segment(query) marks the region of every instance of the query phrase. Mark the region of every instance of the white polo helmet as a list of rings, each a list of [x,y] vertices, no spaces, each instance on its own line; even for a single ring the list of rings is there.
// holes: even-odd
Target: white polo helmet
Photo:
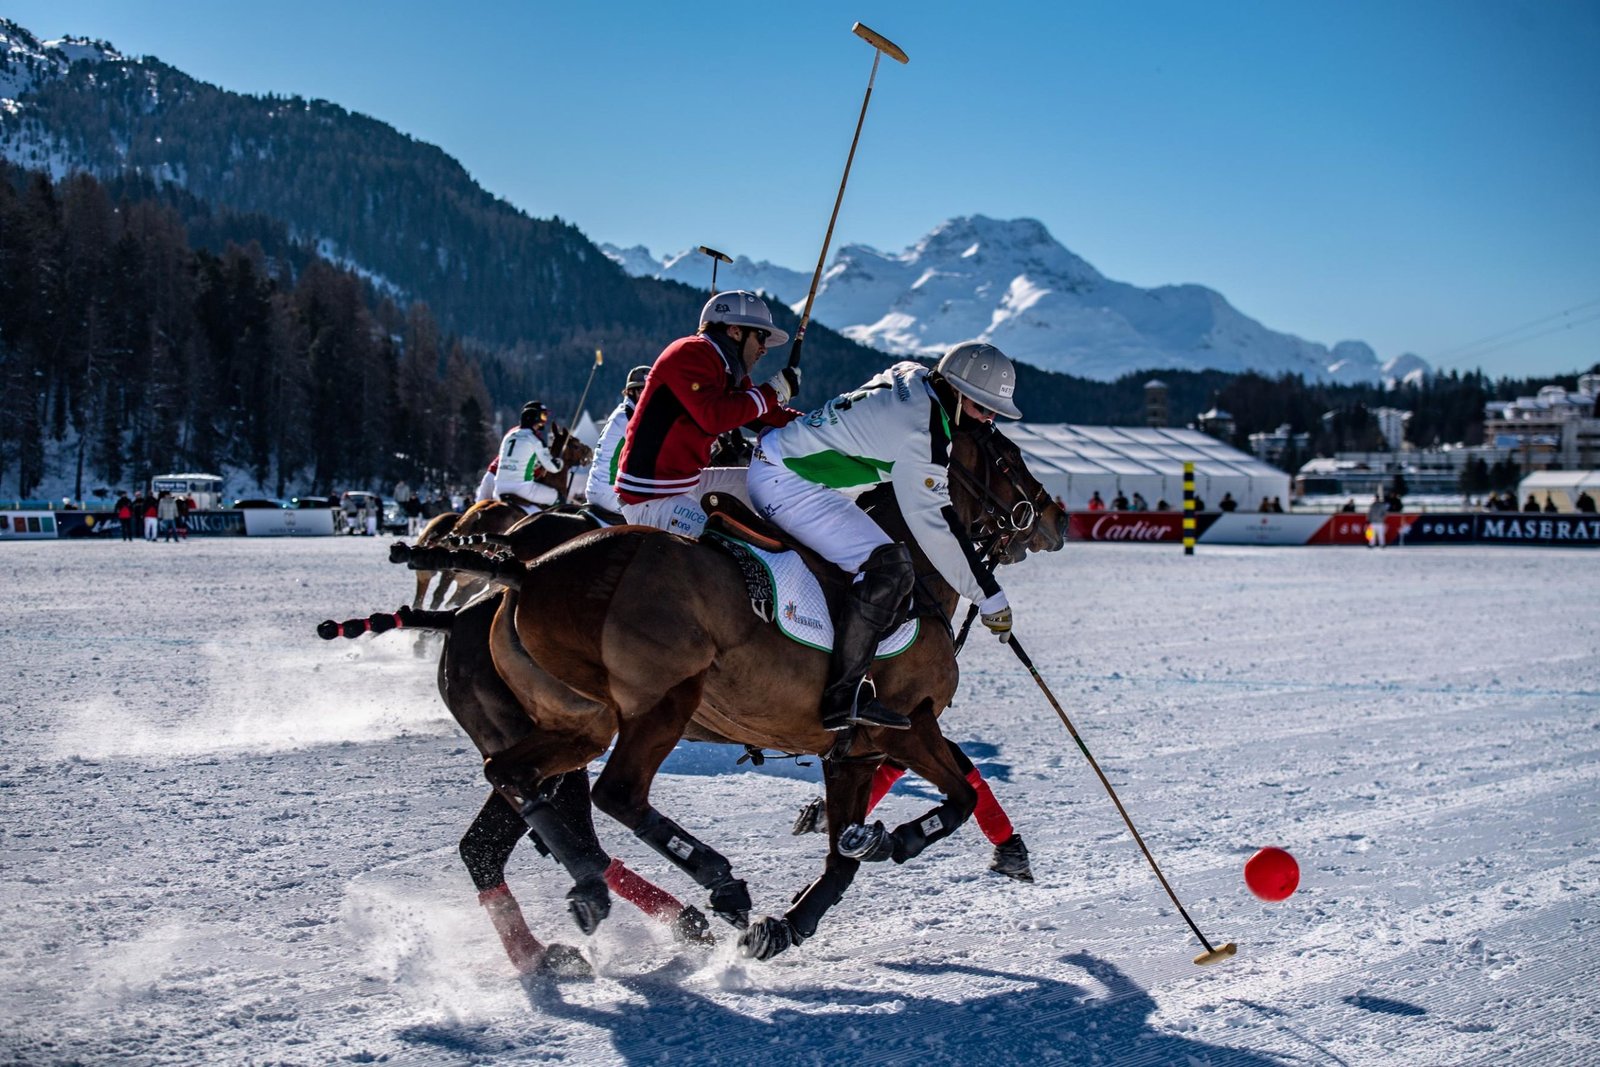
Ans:
[[[997,348],[987,343],[969,341],[957,345],[948,350],[934,368],[960,393],[982,406],[1013,419],[1023,417],[1013,398],[1016,382],[1015,368],[1011,360]]]
[[[739,290],[717,293],[704,306],[700,319],[700,328],[713,324],[739,325],[769,331],[771,335],[766,342],[766,347],[771,350],[788,342],[789,336],[786,332],[775,327],[768,305],[753,292]]]

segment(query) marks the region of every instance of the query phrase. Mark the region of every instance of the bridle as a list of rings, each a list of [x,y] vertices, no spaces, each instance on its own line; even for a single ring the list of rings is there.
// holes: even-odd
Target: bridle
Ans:
[[[983,477],[959,464],[951,464],[949,470],[952,481],[959,482],[978,502],[981,511],[968,525],[968,537],[986,558],[998,559],[1008,554],[1013,541],[1030,534],[1041,512],[1051,503],[1041,485],[1030,489],[1010,457],[997,441],[1005,438],[987,422],[971,432],[983,462],[977,465]],[[995,475],[1002,478],[1018,499],[1010,504],[1002,500],[990,484]]]

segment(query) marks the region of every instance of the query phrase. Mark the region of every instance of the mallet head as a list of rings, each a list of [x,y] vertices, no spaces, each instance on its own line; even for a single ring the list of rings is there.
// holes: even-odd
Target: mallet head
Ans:
[[[702,245],[697,247],[699,252],[723,263],[732,264],[734,259],[724,253],[706,246]]]
[[[903,64],[908,64],[908,58],[905,52],[891,41],[885,37],[861,23],[857,21],[852,28],[852,32],[874,46],[878,50]]]

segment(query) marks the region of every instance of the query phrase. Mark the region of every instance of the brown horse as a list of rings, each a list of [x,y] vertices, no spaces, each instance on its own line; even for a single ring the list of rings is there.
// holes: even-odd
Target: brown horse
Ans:
[[[497,500],[477,501],[464,511],[441,514],[430,521],[418,536],[414,546],[421,548],[460,544],[462,539],[475,535],[501,535],[530,516],[522,509]],[[483,580],[457,570],[416,570],[416,593],[411,605],[414,610],[422,609],[431,584],[434,590],[428,609],[433,610],[464,604],[487,586]],[[589,465],[593,459],[593,450],[566,430],[558,428],[552,436],[552,451],[562,460],[562,472],[544,472],[535,480],[557,490],[560,501],[566,499],[572,469]]]
[[[533,935],[506,881],[506,862],[524,835],[546,856],[557,850],[565,857],[581,857],[591,875],[671,930],[678,942],[703,946],[713,944],[704,915],[647,881],[605,853],[594,832],[587,770],[576,770],[544,783],[539,795],[530,801],[494,789],[459,843],[459,853],[513,966],[522,974],[545,973],[567,976],[590,975],[589,964],[575,948],[557,943],[546,945]],[[493,781],[495,755],[514,747],[537,728],[492,667],[489,634],[504,598],[515,598],[514,591],[479,599],[455,611],[433,612],[408,609],[318,626],[318,634],[328,640],[402,628],[440,632],[445,636],[438,671],[438,689],[452,715],[484,755],[486,772]],[[592,930],[593,919],[574,904],[574,912],[584,930]],[[546,522],[545,529],[565,539],[557,524]]]
[[[543,782],[585,766],[616,740],[616,746],[594,788],[593,801],[706,888],[715,913],[745,930],[740,945],[747,954],[766,959],[812,935],[823,914],[843,895],[862,860],[910,859],[969,817],[976,797],[938,728],[937,717],[954,695],[958,678],[948,618],[959,598],[916,548],[890,498],[873,512],[889,534],[912,545],[922,594],[940,614],[939,624],[924,623],[915,644],[874,671],[879,698],[913,718],[909,731],[860,729],[843,738],[821,728],[817,710],[828,669],[828,654],[794,644],[751,611],[743,577],[731,557],[711,546],[641,527],[613,528],[578,538],[537,558],[524,572],[502,566],[497,577],[515,581],[522,592],[512,617],[503,606],[491,637],[495,665],[538,729],[495,759],[498,786],[513,796],[534,797]],[[669,750],[683,737],[829,756],[824,763],[831,848],[824,873],[784,916],[748,926],[750,896],[726,859],[649,805],[649,786]],[[952,500],[971,541],[997,563],[1018,561],[1028,552],[1060,548],[1065,516],[1027,471],[1015,446],[990,427],[957,434],[951,449]],[[945,794],[942,805],[893,831],[862,827],[872,771],[885,756],[910,767]],[[609,907],[588,863],[571,864],[573,913],[602,917]]]

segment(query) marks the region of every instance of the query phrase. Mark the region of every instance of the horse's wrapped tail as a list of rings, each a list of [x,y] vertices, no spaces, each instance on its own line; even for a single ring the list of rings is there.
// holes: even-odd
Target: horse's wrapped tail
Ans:
[[[456,571],[512,583],[520,582],[526,573],[525,564],[513,558],[494,558],[477,552],[435,547],[413,546],[400,541],[390,547],[390,563],[403,563],[413,570]]]
[[[394,629],[418,629],[436,631],[448,631],[453,627],[456,611],[429,611],[413,609],[408,606],[403,606],[396,611],[375,613],[365,618],[352,619],[341,622],[326,620],[317,626],[318,636],[325,640],[333,640],[339,637],[353,639],[367,633],[379,634]]]

